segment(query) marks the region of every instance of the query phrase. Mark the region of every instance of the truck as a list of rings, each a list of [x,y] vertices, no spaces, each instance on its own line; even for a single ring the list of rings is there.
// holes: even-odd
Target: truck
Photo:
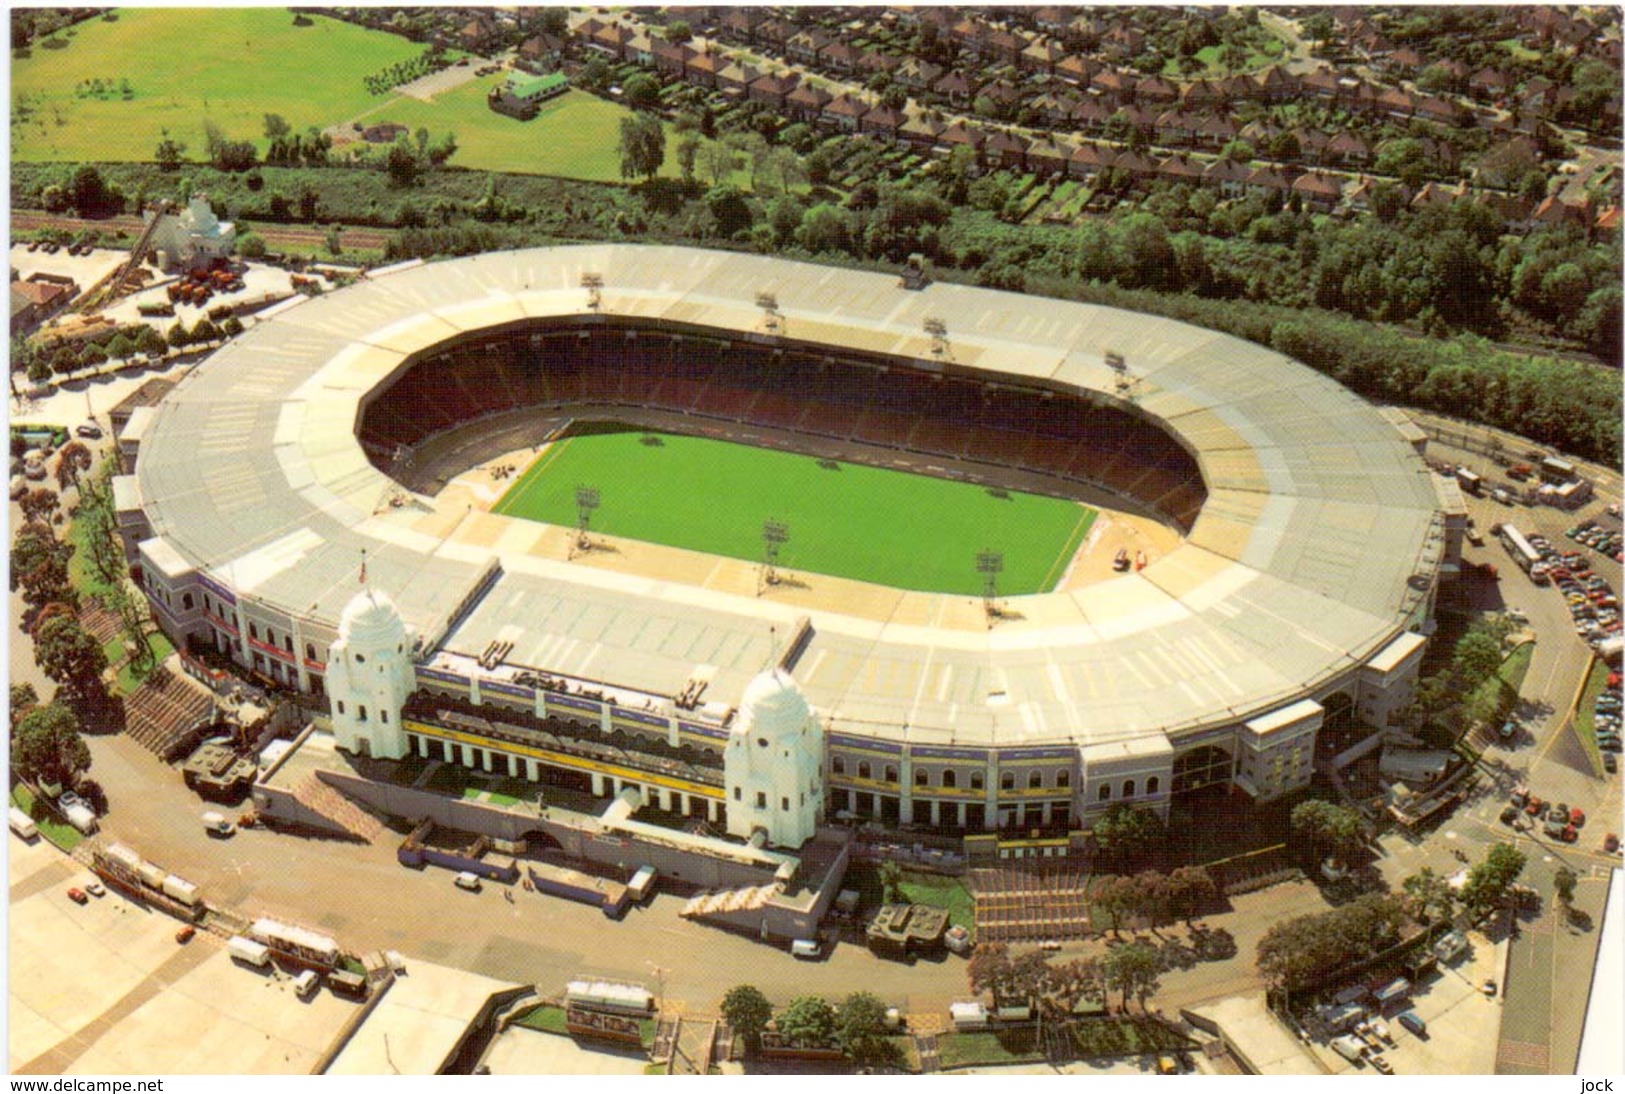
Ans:
[[[224,838],[229,837],[235,833],[236,829],[235,824],[228,818],[219,812],[210,810],[201,814],[201,820],[205,830],[211,837]]]
[[[38,837],[38,829],[36,824],[24,811],[12,805],[9,809],[8,818],[10,827],[13,832],[26,842],[34,842]]]
[[[634,903],[641,903],[652,893],[658,880],[658,873],[653,867],[643,866],[635,872],[628,884],[628,896],[630,901]]]
[[[1483,486],[1483,478],[1478,474],[1465,468],[1458,468],[1455,473],[1459,486],[1465,492],[1477,496],[1482,494]]]
[[[243,936],[233,936],[228,942],[228,952],[233,959],[256,968],[266,968],[271,962],[271,951],[267,946]]]
[[[196,907],[200,901],[199,892],[199,887],[194,883],[175,875],[167,875],[164,879],[162,886],[162,892],[183,905],[190,907]]]
[[[96,815],[92,809],[81,801],[61,807],[67,822],[82,834],[88,835],[97,831],[98,825]]]
[[[1358,1063],[1363,1056],[1367,1046],[1356,1036],[1349,1034],[1344,1034],[1332,1039],[1329,1046],[1341,1056],[1352,1063]]]

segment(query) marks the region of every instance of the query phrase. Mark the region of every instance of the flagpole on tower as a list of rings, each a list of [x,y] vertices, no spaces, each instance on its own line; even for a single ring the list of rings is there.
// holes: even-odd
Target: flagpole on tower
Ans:
[[[361,562],[359,574],[359,583],[365,588],[367,581],[366,556],[366,551],[364,547],[361,550]]]

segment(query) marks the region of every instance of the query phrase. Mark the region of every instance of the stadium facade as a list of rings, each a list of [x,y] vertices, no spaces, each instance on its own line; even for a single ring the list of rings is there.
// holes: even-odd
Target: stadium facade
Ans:
[[[1352,719],[1387,730],[1410,698],[1440,583],[1460,561],[1460,512],[1395,419],[1303,365],[1247,341],[1144,314],[959,286],[903,287],[891,276],[704,250],[626,245],[549,248],[390,268],[338,292],[281,306],[195,369],[138,424],[136,471],[115,483],[128,550],[140,563],[156,619],[175,641],[226,656],[271,683],[315,695],[333,695],[335,644],[360,571],[399,608],[411,674],[381,679],[410,752],[609,796],[634,786],[655,806],[728,824],[724,753],[749,684],[768,666],[792,675],[821,726],[824,810],[957,832],[1064,830],[1123,800],[1165,813],[1174,797],[1217,786],[1268,801],[1308,782],[1322,725]],[[954,461],[1103,489],[1180,532],[1178,545],[1136,573],[1014,601],[997,627],[961,625],[946,595],[908,594],[882,619],[577,565],[533,551],[539,525],[470,511],[433,524],[418,452],[462,450],[466,465],[546,439],[533,423],[565,414],[607,418],[654,409],[681,430],[733,425]],[[351,725],[344,738],[360,752],[374,744]]]

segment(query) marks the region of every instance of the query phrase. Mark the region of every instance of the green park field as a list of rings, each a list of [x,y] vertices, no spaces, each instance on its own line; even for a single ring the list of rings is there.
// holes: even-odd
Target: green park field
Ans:
[[[12,156],[23,162],[151,162],[164,131],[186,145],[186,160],[205,159],[204,122],[212,122],[231,140],[251,140],[264,153],[264,114],[279,114],[297,131],[361,120],[427,128],[434,140],[453,132],[459,145],[452,166],[619,182],[618,124],[628,109],[575,90],[545,105],[537,117],[525,123],[489,110],[485,96],[505,75],[479,77],[425,101],[391,93],[375,97],[364,88],[364,77],[421,54],[425,47],[398,36],[312,15],[310,26],[295,26],[287,8],[117,8],[113,21],[93,18],[55,34],[59,49],[36,41],[26,57],[12,59]],[[79,94],[82,83],[99,79],[116,90],[102,97]],[[674,140],[668,132],[666,174],[676,174]],[[121,82],[128,80],[132,97],[124,99]]]
[[[113,22],[95,18],[57,33],[62,49],[36,42],[27,58],[12,60],[12,156],[25,161],[151,161],[163,129],[188,146],[188,159],[204,155],[203,122],[212,121],[231,139],[251,139],[264,148],[263,115],[279,114],[298,130],[344,121],[379,104],[363,87],[364,76],[421,54],[424,47],[396,36],[313,15],[311,26],[295,27],[289,10],[277,8],[118,8]],[[83,81],[129,81],[133,97],[81,98],[75,91]]]
[[[583,432],[556,443],[500,498],[494,512],[565,526],[576,524],[575,488],[587,484],[599,490],[601,502],[590,523],[591,531],[751,561],[762,559],[762,524],[771,518],[789,525],[789,540],[780,553],[781,568],[862,580],[907,589],[973,595],[983,592],[975,561],[978,552],[989,548],[1005,555],[998,592],[1012,596],[1050,590],[1056,585],[1095,519],[1096,512],[1072,501],[1014,492],[1001,497],[978,485],[849,463],[825,467],[814,457],[689,436],[621,430]]]

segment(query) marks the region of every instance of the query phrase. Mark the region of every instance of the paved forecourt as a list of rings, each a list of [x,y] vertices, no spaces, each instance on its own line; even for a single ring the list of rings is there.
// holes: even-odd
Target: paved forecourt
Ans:
[[[710,676],[709,699],[734,700],[804,609],[791,603],[536,557],[529,548],[558,529],[472,511],[432,536],[418,529],[426,504],[397,504],[400,490],[370,464],[353,431],[362,407],[415,354],[464,332],[555,317],[594,322],[583,276],[603,279],[597,313],[671,329],[707,328],[771,347],[757,295],[773,293],[784,330],[799,340],[1081,394],[1151,419],[1197,459],[1209,498],[1187,537],[1137,574],[1008,601],[1011,616],[989,631],[963,594],[921,594],[927,606],[890,619],[818,609],[795,676],[835,730],[922,744],[1020,745],[1100,743],[1226,726],[1345,682],[1398,635],[1422,622],[1444,544],[1438,498],[1420,458],[1378,410],[1314,371],[1257,345],[1169,320],[1088,305],[940,284],[910,292],[889,276],[685,248],[606,245],[536,249],[379,271],[356,287],[279,308],[192,373],[160,408],[143,438],[138,488],[153,534],[213,581],[320,630],[336,623],[365,550],[370,580],[390,593],[427,645],[477,655],[493,640],[514,642],[508,661],[670,696],[699,670]],[[946,323],[946,350],[938,354],[926,324]],[[503,569],[486,591],[476,587],[495,557]],[[1129,383],[1107,363],[1108,353],[1123,357]]]

